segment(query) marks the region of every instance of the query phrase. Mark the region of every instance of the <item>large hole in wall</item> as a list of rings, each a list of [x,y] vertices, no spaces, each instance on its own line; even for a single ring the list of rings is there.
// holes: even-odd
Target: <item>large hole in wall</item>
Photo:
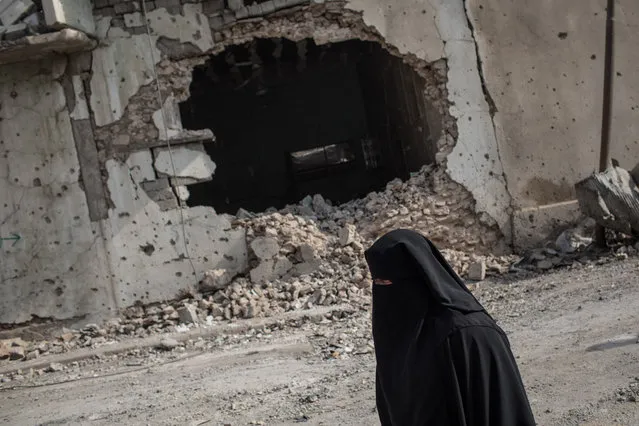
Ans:
[[[317,46],[311,38],[296,42],[285,39],[255,39],[245,44],[232,46],[194,69],[189,99],[180,105],[183,127],[195,130],[210,128],[216,136],[216,143],[207,144],[207,152],[218,167],[211,181],[189,186],[189,206],[210,205],[220,213],[236,213],[240,207],[254,212],[298,202],[307,195],[320,194],[335,203],[342,203],[381,188],[396,176],[404,179],[424,165],[434,162],[435,148],[427,122],[430,107],[424,96],[424,80],[409,66],[376,43],[354,40]]]

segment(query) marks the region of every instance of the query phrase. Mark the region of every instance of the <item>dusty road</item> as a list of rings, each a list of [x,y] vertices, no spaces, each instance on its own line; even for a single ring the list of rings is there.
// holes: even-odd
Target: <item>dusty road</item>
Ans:
[[[364,306],[359,313],[340,319],[307,322],[275,330],[261,329],[245,335],[194,342],[172,351],[145,350],[80,362],[63,371],[34,376],[3,384],[0,393],[0,422],[11,425],[56,424],[244,425],[249,424],[284,425],[299,423],[331,425],[378,425],[374,404],[374,358],[370,351],[368,314]],[[634,337],[639,330],[639,258],[601,266],[562,271],[526,280],[502,280],[482,283],[475,292],[508,333],[519,363],[539,425],[639,425],[639,406],[627,392],[623,398],[617,390],[629,386],[639,375],[639,345]]]

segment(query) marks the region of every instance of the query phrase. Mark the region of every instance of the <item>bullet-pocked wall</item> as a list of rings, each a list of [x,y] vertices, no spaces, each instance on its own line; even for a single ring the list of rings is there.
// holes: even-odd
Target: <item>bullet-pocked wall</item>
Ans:
[[[312,39],[295,41],[279,39],[256,39],[242,45],[230,47],[194,70],[189,99],[180,104],[182,123],[186,129],[210,129],[215,135],[215,142],[206,146],[207,152],[217,163],[214,180],[189,186],[188,205],[210,205],[218,212],[235,214],[240,208],[256,212],[296,203],[308,195],[320,194],[334,203],[343,203],[381,189],[395,177],[407,179],[410,174],[435,161],[436,140],[431,137],[430,126],[436,135],[441,134],[441,116],[425,99],[423,78],[399,58],[388,53],[377,43],[355,40],[319,45]],[[434,118],[429,126],[428,117]]]
[[[204,68],[213,56],[258,40],[280,39],[324,49],[344,43],[378,49],[380,63],[401,75],[417,74],[415,101],[423,95],[425,114],[415,114],[415,119],[428,121],[421,135],[395,133],[405,145],[425,150],[422,158],[410,156],[416,162],[378,180],[401,174],[423,162],[435,162],[430,200],[438,215],[427,209],[418,213],[427,233],[442,244],[466,250],[488,251],[510,238],[510,202],[486,96],[482,90],[475,47],[461,0],[455,1],[270,1],[248,6],[240,2],[181,0],[132,1],[94,0],[95,26],[99,45],[87,54],[60,57],[64,66],[37,67],[38,80],[26,82],[24,65],[13,65],[2,81],[2,132],[7,153],[1,160],[3,198],[8,200],[0,218],[2,237],[23,229],[19,243],[3,243],[1,323],[25,322],[37,317],[69,318],[173,298],[197,284],[206,270],[222,268],[232,275],[248,271],[248,254],[245,229],[233,225],[234,217],[202,205],[177,209],[190,200],[189,187],[214,181],[225,164],[214,156],[216,137],[208,128],[193,131],[179,108],[194,95],[194,70]],[[364,135],[375,137],[385,132],[368,123],[392,105],[361,113]],[[55,216],[38,222],[29,215],[13,213],[18,205],[21,212],[47,210],[52,201],[56,205]],[[49,92],[65,97],[35,119],[34,115]],[[18,128],[36,128],[35,123],[55,137],[13,135]],[[45,155],[52,160],[54,174],[35,175]],[[12,87],[28,87],[28,95],[13,98]],[[371,104],[364,89],[356,103]],[[412,144],[417,138],[425,138],[427,147]],[[379,74],[369,75],[357,76],[360,83]],[[4,108],[19,101],[21,110]],[[8,161],[15,153],[20,153],[20,162]],[[53,251],[57,244],[64,244],[65,250]],[[305,145],[292,153],[305,154]],[[409,129],[399,116],[394,121]]]
[[[515,242],[520,248],[539,243],[558,227],[578,218],[580,213],[575,198],[574,184],[596,171],[599,163],[603,94],[606,12],[606,0],[568,1],[559,3],[548,0],[535,0],[512,2],[500,0],[467,0],[468,15],[474,30],[486,84],[495,106],[494,118],[502,160],[508,180],[508,188],[513,198]],[[632,169],[639,161],[639,82],[635,70],[639,55],[636,47],[639,22],[639,2],[631,0],[616,0],[611,155],[625,168]]]

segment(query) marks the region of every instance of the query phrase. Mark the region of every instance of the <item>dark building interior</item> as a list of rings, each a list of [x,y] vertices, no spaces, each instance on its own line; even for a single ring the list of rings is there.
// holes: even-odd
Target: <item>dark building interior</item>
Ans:
[[[307,195],[321,194],[335,203],[342,203],[382,188],[395,177],[406,178],[423,165],[434,162],[435,146],[427,121],[429,106],[424,97],[424,81],[413,69],[375,43],[356,40],[317,46],[311,39],[295,42],[285,39],[256,39],[243,45],[233,46],[194,69],[189,99],[180,105],[183,126],[187,129],[212,129],[217,141],[206,145],[208,153],[217,165],[216,173],[211,181],[189,186],[189,206],[210,205],[220,213],[235,213],[240,207],[253,212],[298,202]]]

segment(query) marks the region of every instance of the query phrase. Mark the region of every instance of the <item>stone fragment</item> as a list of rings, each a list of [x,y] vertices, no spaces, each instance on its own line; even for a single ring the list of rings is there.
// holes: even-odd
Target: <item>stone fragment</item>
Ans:
[[[312,206],[314,211],[318,216],[323,217],[330,215],[333,209],[325,200],[323,196],[317,193],[312,200]]]
[[[251,242],[250,246],[253,251],[258,258],[262,260],[266,260],[271,259],[279,253],[280,249],[279,243],[276,239],[268,237],[259,237]]]
[[[200,283],[198,290],[203,293],[211,292],[225,288],[231,281],[233,277],[226,269],[217,269],[213,270],[205,271],[204,277]]]
[[[157,347],[160,349],[165,350],[171,350],[179,346],[179,342],[177,340],[170,338],[166,338],[162,339]]]
[[[275,260],[264,260],[256,267],[250,271],[250,276],[251,282],[258,284],[264,282],[271,281],[274,277],[274,272]]]
[[[195,324],[199,323],[197,307],[191,304],[184,304],[184,306],[177,309],[178,316],[181,323],[188,324],[190,323]]]
[[[355,226],[351,224],[346,224],[339,232],[339,242],[342,247],[347,246],[356,241],[357,231]]]
[[[51,363],[45,370],[45,372],[59,372],[64,370],[64,366],[60,363]]]
[[[538,269],[542,270],[546,270],[551,269],[554,265],[552,261],[547,259],[545,260],[538,261],[536,265]]]
[[[486,263],[483,261],[479,261],[471,264],[468,269],[467,275],[468,279],[475,281],[483,281],[486,277]]]
[[[282,256],[275,259],[275,264],[273,270],[274,275],[279,278],[285,275],[293,268],[293,264],[287,257]]]
[[[39,357],[40,353],[41,352],[37,349],[27,353],[26,355],[26,359],[27,361],[36,359]]]
[[[2,0],[0,3],[0,22],[5,26],[10,26],[18,22],[21,17],[27,13],[30,9],[35,8],[35,4],[30,0]]]

